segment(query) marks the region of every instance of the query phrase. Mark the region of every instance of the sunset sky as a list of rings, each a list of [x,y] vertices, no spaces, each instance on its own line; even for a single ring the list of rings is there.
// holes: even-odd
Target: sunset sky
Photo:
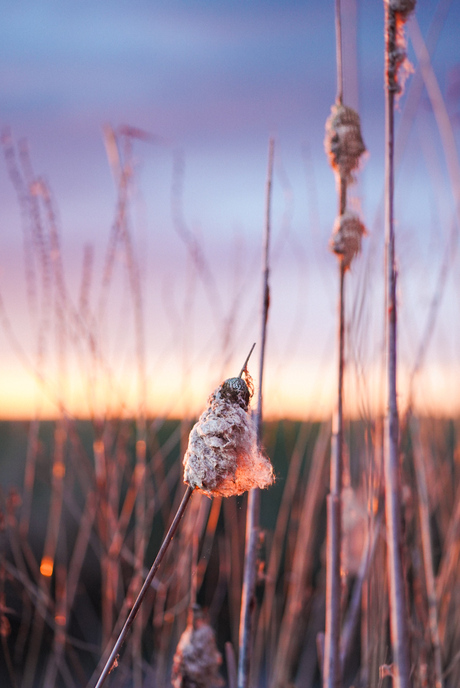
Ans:
[[[337,263],[327,246],[336,212],[335,181],[323,151],[324,125],[336,93],[334,1],[192,1],[71,2],[64,0],[13,3],[0,0],[0,123],[7,155],[0,162],[0,362],[0,417],[49,416],[63,409],[71,414],[136,413],[144,405],[148,412],[163,415],[198,412],[221,377],[237,374],[253,341],[258,343],[249,367],[258,385],[260,273],[269,137],[275,137],[271,254],[271,303],[264,388],[267,414],[306,417],[331,413],[335,384]],[[425,0],[408,26],[408,54],[414,69],[398,105],[396,218],[398,269],[400,391],[402,404],[419,354],[421,363],[413,391],[422,410],[451,413],[460,411],[460,276],[453,181],[458,173],[460,109],[460,3]],[[368,414],[382,399],[383,289],[383,183],[384,177],[383,2],[343,1],[345,102],[359,110],[368,153],[351,194],[369,233],[346,281],[349,313],[347,403],[350,410]],[[109,165],[110,133],[131,144],[132,168],[124,234],[111,244],[118,197],[116,165]],[[432,54],[431,95],[422,87],[419,63],[425,42]],[[23,182],[32,194],[21,198],[11,180],[13,150]],[[20,159],[26,143],[33,172]],[[113,249],[113,271],[107,269],[110,245]],[[437,309],[429,311],[435,295],[442,295]],[[432,94],[442,94],[433,107]],[[60,235],[54,240],[52,221]]]

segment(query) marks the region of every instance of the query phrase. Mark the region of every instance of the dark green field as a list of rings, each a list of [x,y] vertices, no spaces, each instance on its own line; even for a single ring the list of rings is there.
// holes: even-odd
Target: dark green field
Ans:
[[[137,481],[136,422],[108,421],[102,425],[64,420],[38,423],[0,422],[1,539],[2,685],[28,687],[93,685],[99,661],[119,618],[122,622],[161,544],[162,537],[183,492],[181,457],[191,424],[157,420],[148,424],[145,475]],[[257,623],[254,656],[254,685],[281,687],[295,680],[297,686],[318,686],[317,635],[324,630],[324,563],[325,514],[330,446],[330,426],[283,421],[264,426],[265,449],[276,469],[276,485],[262,493]],[[110,685],[131,685],[137,664],[144,673],[147,686],[168,686],[174,649],[185,627],[190,598],[192,569],[197,571],[196,598],[215,631],[221,654],[229,641],[237,649],[244,543],[246,496],[224,499],[193,495],[189,508],[122,652]],[[362,596],[345,663],[348,685],[356,685],[359,676],[368,675],[369,685],[380,685],[379,670],[389,652],[388,599],[384,586],[385,540],[382,522],[383,497],[379,427],[359,421],[346,426],[346,484],[343,505],[344,538],[343,617],[346,629],[354,591],[359,587]],[[445,666],[451,668],[445,684],[456,687],[460,669],[457,658],[459,644],[458,537],[459,509],[458,421],[421,421],[434,563],[439,594],[440,629]],[[406,576],[410,599],[412,657],[422,657],[429,673],[433,654],[426,632],[428,606],[420,542],[420,508],[411,435],[403,434],[403,479]],[[226,676],[225,660],[220,671]]]

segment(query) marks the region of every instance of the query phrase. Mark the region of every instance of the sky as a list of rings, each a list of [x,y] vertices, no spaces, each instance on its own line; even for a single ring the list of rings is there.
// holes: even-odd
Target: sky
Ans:
[[[269,139],[274,139],[275,155],[271,202],[270,275],[271,298],[263,389],[266,416],[317,417],[332,413],[336,381],[337,261],[327,248],[337,208],[334,177],[324,153],[324,125],[336,95],[334,2],[197,0],[84,2],[50,1],[13,3],[0,0],[0,117],[4,154],[0,162],[0,363],[0,417],[48,416],[64,411],[74,416],[145,412],[162,416],[199,413],[216,383],[238,373],[252,343],[257,343],[249,369],[259,386],[261,275]],[[460,5],[454,2],[426,0],[407,25],[408,55],[413,68],[397,107],[397,178],[395,200],[398,271],[400,404],[404,406],[412,374],[416,401],[424,412],[453,414],[459,411],[460,327],[458,318],[460,275],[456,246],[458,226],[452,180],[457,175],[460,113]],[[359,111],[367,154],[349,198],[368,229],[362,252],[347,275],[347,410],[366,416],[383,402],[384,245],[383,206],[384,170],[383,3],[343,0],[344,102]],[[420,64],[424,44],[430,49],[433,79],[430,93],[422,84]],[[130,170],[126,188],[119,182],[121,165]]]

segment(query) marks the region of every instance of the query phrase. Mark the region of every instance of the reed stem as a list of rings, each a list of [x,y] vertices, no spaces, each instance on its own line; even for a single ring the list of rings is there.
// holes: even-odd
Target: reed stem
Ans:
[[[339,688],[341,675],[340,638],[341,608],[341,509],[343,434],[343,388],[344,366],[344,322],[345,302],[344,279],[345,271],[344,260],[339,259],[339,316],[338,339],[339,352],[338,363],[337,407],[332,437],[331,452],[330,493],[327,498],[327,535],[326,558],[326,614],[323,671],[323,688]],[[336,0],[335,7],[337,83],[336,103],[343,105],[343,79],[341,1]],[[338,186],[338,215],[344,215],[347,203],[347,180],[340,174]]]
[[[344,273],[343,261],[339,261],[340,279],[339,302],[339,353],[337,403],[337,410],[335,416],[331,448],[330,493],[327,498],[327,530],[326,569],[326,621],[323,672],[323,688],[339,688],[341,675],[340,646],[341,597],[341,566],[340,562],[341,548],[341,499],[343,464],[343,387],[344,365]]]
[[[255,488],[249,491],[248,499],[246,529],[246,545],[239,636],[238,688],[247,688],[249,684],[251,653],[252,653],[253,627],[255,604],[255,596],[259,532],[260,490]],[[270,299],[269,288],[270,211],[274,153],[274,140],[270,138],[266,194],[266,208],[263,265],[263,286],[262,305],[261,346],[259,364],[259,387],[256,423],[257,431],[257,439],[259,447],[261,443],[263,402],[262,397],[263,375],[269,304]]]
[[[155,560],[147,576],[132,608],[119,635],[97,682],[94,688],[100,688],[103,684],[115,663],[119,652],[127,634],[138,612],[146,593],[150,586],[165,554],[176,532],[189,500],[193,492],[193,488],[188,485],[171,525],[165,537]]]
[[[433,650],[434,660],[435,688],[444,688],[442,669],[442,658],[438,618],[438,604],[437,600],[430,527],[430,516],[428,490],[426,478],[425,465],[423,446],[420,435],[420,428],[418,420],[412,418],[411,425],[411,434],[413,442],[415,474],[419,499],[419,514],[425,577],[427,595],[429,619],[429,626]]]
[[[394,217],[394,102],[397,86],[395,57],[397,53],[396,36],[396,14],[385,1],[385,49],[386,71],[385,108],[385,216],[387,282],[386,288],[387,298],[387,367],[388,401],[385,434],[384,466],[386,523],[387,528],[388,566],[390,612],[390,626],[393,658],[394,688],[410,688],[410,664],[407,619],[406,596],[402,555],[401,515],[399,461],[399,421],[397,401],[397,316]]]

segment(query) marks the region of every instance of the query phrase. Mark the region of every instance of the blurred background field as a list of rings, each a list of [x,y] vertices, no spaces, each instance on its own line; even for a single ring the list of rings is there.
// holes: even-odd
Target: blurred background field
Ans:
[[[155,420],[146,425],[146,463],[141,476],[136,457],[136,424],[132,421],[111,420],[99,427],[89,422],[1,423],[1,523],[2,679],[9,686],[91,686],[90,680],[113,631],[124,617],[153,559],[184,490],[181,474],[181,439],[189,432],[189,423]],[[260,559],[257,595],[259,605],[253,671],[256,685],[320,685],[315,638],[324,628],[325,501],[328,490],[330,423],[269,422],[264,429],[265,446],[278,474],[275,487],[262,493]],[[133,634],[129,637],[110,685],[146,685],[169,685],[173,651],[184,628],[196,574],[196,598],[216,632],[220,652],[229,641],[237,648],[244,547],[246,497],[223,499],[196,495],[148,596]],[[403,493],[407,578],[409,587],[411,645],[415,685],[425,685],[423,676],[433,676],[433,652],[427,628],[428,603],[422,553],[423,508],[429,520],[439,603],[439,623],[447,685],[455,686],[459,676],[459,643],[458,546],[459,508],[458,422],[425,419],[403,434]],[[346,425],[347,473],[344,495],[343,594],[345,629],[351,614],[353,594],[359,589],[362,600],[348,639],[346,685],[383,685],[379,670],[389,653],[388,598],[384,583],[385,540],[382,519],[383,491],[379,424],[354,421]],[[423,474],[429,503],[424,504],[415,470]]]

